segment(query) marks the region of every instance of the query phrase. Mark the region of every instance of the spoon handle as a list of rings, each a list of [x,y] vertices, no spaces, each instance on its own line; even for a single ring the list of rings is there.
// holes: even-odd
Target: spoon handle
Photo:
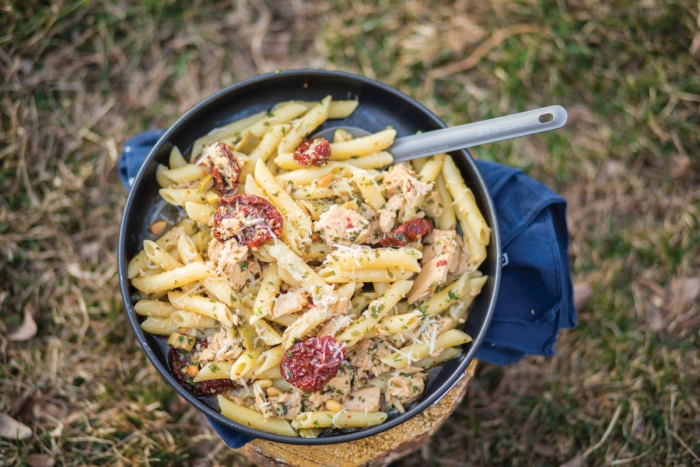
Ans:
[[[393,145],[388,150],[394,155],[394,162],[400,162],[426,156],[532,134],[557,129],[565,125],[567,121],[567,111],[559,105],[555,105],[520,113],[479,122],[424,133],[396,139]]]

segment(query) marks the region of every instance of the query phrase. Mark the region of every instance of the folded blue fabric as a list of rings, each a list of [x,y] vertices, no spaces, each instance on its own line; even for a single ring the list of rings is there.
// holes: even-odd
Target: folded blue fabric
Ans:
[[[503,250],[502,263],[503,267],[501,287],[493,320],[477,356],[481,360],[499,365],[506,365],[517,362],[527,355],[555,355],[554,347],[560,328],[574,328],[576,321],[568,253],[568,232],[566,222],[566,200],[517,169],[486,161],[476,160],[493,198],[500,227]],[[143,162],[164,131],[150,130],[126,141],[119,163],[119,172],[125,187],[130,187]],[[252,438],[229,428],[208,417],[209,422],[229,447],[237,448],[249,442]]]

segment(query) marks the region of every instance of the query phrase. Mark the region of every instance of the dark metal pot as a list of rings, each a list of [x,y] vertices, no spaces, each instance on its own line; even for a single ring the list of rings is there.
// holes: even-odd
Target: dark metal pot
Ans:
[[[119,237],[119,276],[122,296],[130,322],[139,342],[149,359],[170,386],[196,408],[225,425],[255,437],[283,443],[316,445],[346,442],[375,435],[404,422],[438,401],[461,377],[482,343],[495,309],[501,274],[501,246],[495,209],[485,183],[473,159],[466,150],[451,153],[467,184],[473,191],[478,205],[492,230],[487,259],[479,269],[490,278],[471,307],[467,322],[461,328],[474,338],[460,357],[431,372],[425,392],[419,400],[409,406],[404,414],[393,414],[381,425],[359,430],[349,430],[315,438],[290,438],[258,431],[231,421],[220,414],[216,398],[198,398],[179,385],[168,369],[166,338],[146,334],[139,325],[143,318],[134,313],[132,295],[135,291],[128,281],[126,271],[128,262],[142,247],[143,240],[155,237],[147,229],[158,216],[166,215],[172,208],[160,199],[155,174],[158,163],[167,164],[171,149],[175,144],[186,155],[196,139],[221,125],[273,107],[277,103],[288,100],[319,100],[330,94],[335,99],[359,99],[359,106],[347,119],[328,121],[327,126],[349,125],[375,132],[385,129],[389,124],[396,129],[398,137],[445,127],[443,122],[415,100],[390,87],[366,78],[342,72],[318,70],[293,70],[259,76],[241,82],[216,93],[195,106],[170,127],[152,150],[134,181],[125,206]]]

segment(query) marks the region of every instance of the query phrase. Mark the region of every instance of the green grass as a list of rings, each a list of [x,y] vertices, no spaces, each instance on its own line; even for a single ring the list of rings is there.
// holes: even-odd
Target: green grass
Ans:
[[[433,439],[425,456],[411,456],[397,465],[559,465],[574,458],[588,466],[628,461],[627,465],[700,465],[700,369],[698,297],[682,292],[699,275],[700,97],[697,2],[480,1],[434,1],[217,2],[169,1],[131,2],[65,0],[55,7],[39,1],[0,2],[0,410],[31,427],[34,435],[25,441],[0,440],[0,464],[23,465],[31,454],[44,454],[60,465],[245,465],[245,460],[225,448],[198,414],[162,382],[137,345],[121,311],[116,274],[116,239],[125,193],[115,173],[116,156],[126,138],[147,128],[166,127],[195,103],[219,89],[261,72],[304,67],[343,69],[375,78],[414,96],[451,125],[557,103],[569,109],[570,123],[560,131],[472,149],[475,156],[516,166],[561,193],[568,200],[573,277],[592,286],[593,295],[575,330],[561,333],[555,358],[530,357],[508,369],[481,364],[463,403]],[[435,78],[442,68],[467,58],[481,45],[514,25],[541,25],[539,32],[504,36],[470,68]],[[5,338],[21,321],[25,309],[33,310],[40,332],[26,343],[10,343]],[[261,50],[250,46],[256,31],[265,33]],[[271,19],[265,32],[256,20],[268,12]]]

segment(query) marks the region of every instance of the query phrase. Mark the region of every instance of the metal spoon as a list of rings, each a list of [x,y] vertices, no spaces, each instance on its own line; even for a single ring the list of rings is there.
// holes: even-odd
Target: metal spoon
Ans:
[[[513,138],[561,128],[566,124],[568,116],[566,110],[558,105],[547,107],[483,121],[397,138],[388,150],[394,157],[394,162],[400,162],[426,156]],[[360,128],[352,127],[332,127],[319,132],[315,137],[321,136],[329,141],[333,141],[334,131],[341,129],[347,131],[356,137],[367,136],[369,132]]]

